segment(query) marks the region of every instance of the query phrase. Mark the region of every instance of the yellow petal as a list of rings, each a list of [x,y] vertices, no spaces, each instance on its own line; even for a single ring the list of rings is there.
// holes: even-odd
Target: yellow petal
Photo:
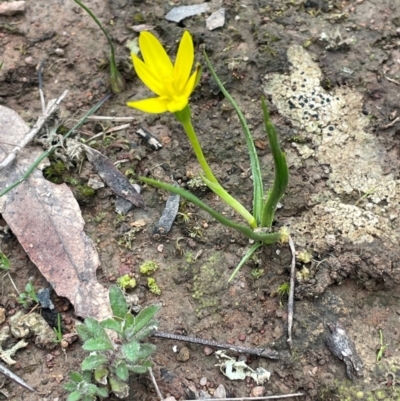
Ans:
[[[199,65],[198,65],[196,69],[192,75],[190,77],[185,86],[183,91],[182,96],[189,98],[191,94],[194,90],[196,85],[197,85],[199,78],[200,73],[201,75],[201,69]]]
[[[169,99],[168,103],[167,104],[167,108],[169,112],[174,113],[183,110],[188,104],[188,97],[184,96],[179,96],[181,97],[174,97],[173,99]]]
[[[163,98],[159,97],[160,98],[150,98],[137,101],[131,101],[126,103],[129,107],[137,109],[144,112],[157,114],[166,112],[168,111],[166,98],[162,97]]]
[[[163,77],[168,76],[171,78],[173,77],[173,67],[170,59],[163,47],[156,37],[149,32],[141,32],[139,39],[139,46],[145,63],[147,67],[155,77],[158,77],[161,81]]]
[[[163,95],[164,90],[164,86],[157,77],[153,75],[151,71],[149,70],[144,62],[133,53],[131,55],[133,64],[136,72],[141,81],[153,92],[159,96]]]
[[[194,51],[192,38],[189,32],[185,31],[180,42],[177,55],[175,62],[174,69],[174,78],[176,89],[180,94],[182,92],[188,80],[193,66],[194,60]]]

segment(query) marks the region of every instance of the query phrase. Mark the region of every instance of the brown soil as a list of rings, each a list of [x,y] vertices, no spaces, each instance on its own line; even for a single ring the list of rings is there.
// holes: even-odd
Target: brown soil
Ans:
[[[131,27],[143,23],[154,25],[154,32],[173,55],[184,28],[193,33],[198,60],[204,65],[200,49],[203,45],[220,77],[245,114],[256,141],[266,184],[273,180],[272,159],[263,129],[259,98],[264,92],[290,166],[290,186],[277,213],[275,227],[289,226],[298,250],[312,253],[312,262],[298,265],[292,351],[287,344],[287,301],[276,296],[278,287],[289,280],[291,253],[286,245],[266,246],[244,267],[230,285],[226,281],[248,247],[248,240],[218,224],[209,215],[183,201],[180,211],[190,216],[187,222],[179,215],[169,235],[154,239],[153,228],[161,214],[168,194],[150,187],[141,188],[147,210],[133,209],[123,220],[114,212],[115,195],[107,188],[98,190],[93,198],[80,200],[87,232],[97,246],[102,265],[97,277],[105,286],[127,271],[136,275],[140,285],[131,293],[138,296],[140,306],[161,302],[163,307],[158,317],[161,330],[251,347],[272,346],[282,357],[276,361],[253,357],[246,359],[252,368],[263,367],[272,372],[270,381],[264,384],[266,395],[302,392],[304,400],[398,400],[397,382],[387,383],[388,374],[400,375],[399,287],[400,282],[399,237],[399,123],[395,120],[399,111],[400,57],[400,2],[390,0],[300,1],[223,1],[227,17],[224,28],[209,32],[205,26],[205,15],[189,18],[177,25],[163,19],[172,5],[164,1],[89,0],[85,3],[100,17],[115,41],[120,67],[128,83],[128,91],[111,98],[97,114],[107,116],[135,116],[132,126],[100,143],[100,151],[113,161],[129,159],[122,167],[163,180],[175,179],[183,185],[200,171],[186,137],[172,115],[145,115],[124,106],[129,97],[144,98],[147,94],[131,67],[126,42],[138,36]],[[68,127],[109,90],[107,71],[101,68],[108,56],[107,42],[95,24],[73,1],[27,1],[25,13],[0,19],[0,103],[15,110],[30,124],[41,114],[36,68],[45,59],[43,75],[46,99],[56,98],[67,88],[69,93],[58,118]],[[191,101],[196,130],[211,166],[225,187],[250,209],[252,186],[245,143],[237,117],[204,67],[202,80]],[[248,397],[255,384],[251,381],[229,381],[215,366],[217,359],[204,353],[204,346],[152,338],[158,349],[153,358],[154,372],[162,394],[188,400],[201,390],[212,394],[219,384],[224,384],[229,397]],[[65,356],[58,347],[52,351],[38,349],[33,342],[27,348],[18,352],[13,370],[38,391],[30,395],[11,381],[4,385],[12,400],[65,400],[67,395],[62,388],[70,370],[78,370],[84,354],[78,341],[68,348]],[[364,377],[348,381],[344,363],[332,355],[324,341],[329,332],[327,325],[340,319],[364,364]],[[13,280],[21,290],[31,276],[36,289],[48,285],[11,234],[1,242],[1,249],[11,260]],[[153,259],[161,267],[154,276],[162,290],[161,296],[152,295],[138,272],[142,262]],[[154,388],[148,376],[132,377],[131,400],[157,400]],[[138,126],[148,129],[162,141],[163,149],[154,152],[134,134]],[[6,277],[1,300],[10,316],[20,307],[10,294],[16,293]],[[63,315],[65,330],[72,329],[73,312],[66,301],[55,298],[57,310]],[[95,174],[87,160],[79,171],[75,165],[67,173],[85,183]],[[221,212],[231,213],[211,192],[198,190],[195,194]],[[89,122],[79,133],[84,139],[100,130],[99,123]],[[375,362],[381,329],[387,346],[382,361]],[[189,348],[189,360],[180,363],[172,346]],[[146,227],[127,238],[133,222],[144,219]],[[209,3],[213,12],[222,6],[218,0]],[[199,383],[202,377],[208,378],[205,387]]]

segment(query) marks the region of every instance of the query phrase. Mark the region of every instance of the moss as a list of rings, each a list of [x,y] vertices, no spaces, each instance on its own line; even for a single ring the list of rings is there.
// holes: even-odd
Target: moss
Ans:
[[[158,269],[158,265],[153,261],[145,261],[140,267],[140,273],[146,275],[151,275],[155,273]]]
[[[44,176],[47,180],[56,184],[60,184],[64,182],[64,178],[63,177],[65,174],[67,170],[66,166],[64,162],[60,160],[51,163],[51,165],[45,169],[44,170]]]
[[[154,278],[149,277],[147,281],[147,286],[148,284],[149,290],[150,292],[156,295],[160,295],[161,294],[161,290],[157,283],[156,282]]]
[[[129,274],[125,274],[125,275],[118,278],[117,281],[118,285],[123,289],[131,289],[135,287],[136,287],[136,282],[135,278],[131,277],[130,276]]]

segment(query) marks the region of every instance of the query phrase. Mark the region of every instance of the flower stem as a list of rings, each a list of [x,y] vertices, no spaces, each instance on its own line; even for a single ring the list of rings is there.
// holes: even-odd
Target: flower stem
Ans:
[[[245,219],[252,228],[256,228],[257,224],[256,220],[244,206],[234,198],[223,188],[214,175],[204,156],[202,149],[195,132],[191,120],[191,113],[188,105],[181,111],[173,113],[175,116],[182,125],[186,133],[194,151],[198,161],[203,170],[204,174],[203,179],[207,186],[231,207],[240,215]]]

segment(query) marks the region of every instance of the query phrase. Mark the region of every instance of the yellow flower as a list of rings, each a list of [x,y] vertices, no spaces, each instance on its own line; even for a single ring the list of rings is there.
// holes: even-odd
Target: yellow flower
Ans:
[[[168,111],[174,113],[183,110],[188,104],[189,98],[197,83],[200,72],[199,66],[191,75],[192,68],[194,63],[194,50],[192,38],[189,32],[185,31],[180,42],[174,66],[169,57],[161,44],[155,36],[148,32],[141,32],[139,39],[139,45],[143,59],[143,61],[133,53],[132,58],[134,67],[138,76],[141,80],[151,91],[155,93],[158,97],[128,102],[127,106],[149,113],[163,113]]]

